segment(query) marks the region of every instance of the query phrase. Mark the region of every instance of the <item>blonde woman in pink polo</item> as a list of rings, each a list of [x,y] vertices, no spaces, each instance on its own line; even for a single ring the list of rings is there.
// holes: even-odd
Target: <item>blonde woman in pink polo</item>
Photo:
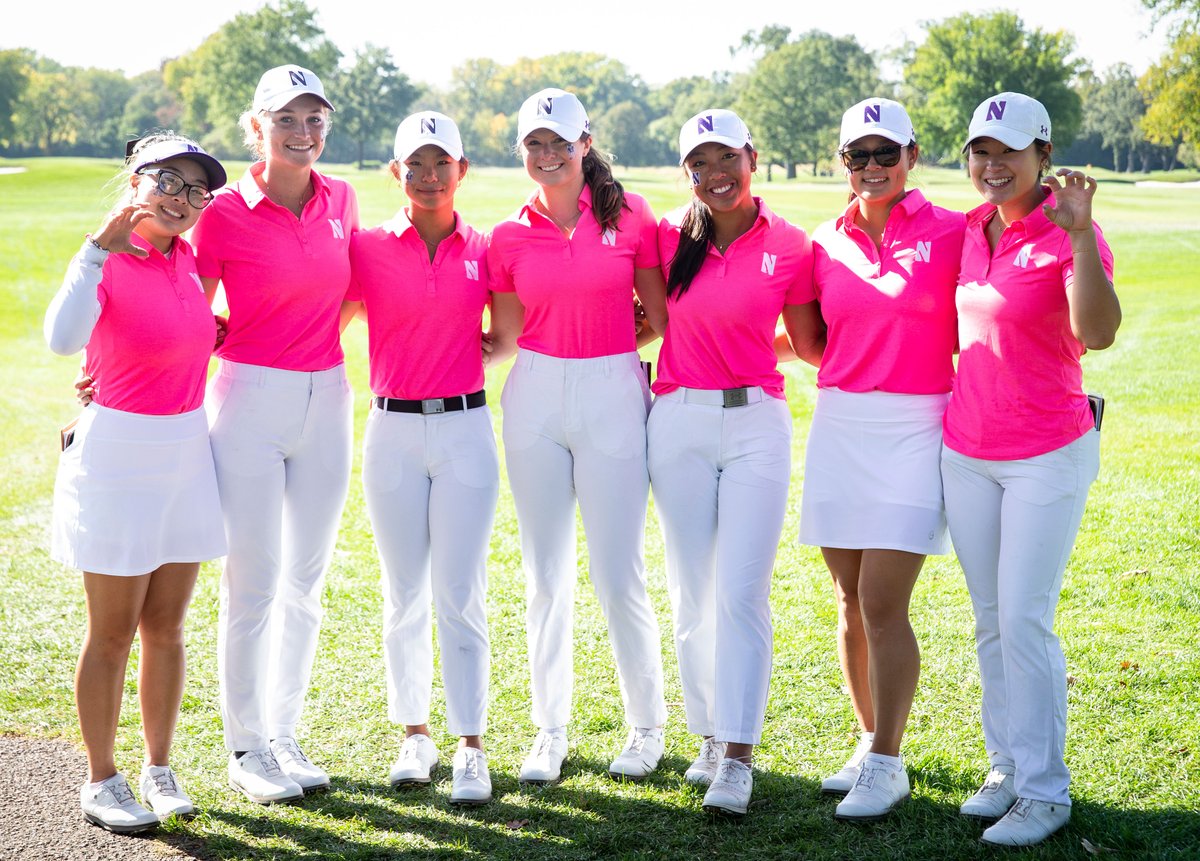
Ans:
[[[965,575],[975,614],[977,654],[981,672],[983,731],[991,769],[981,789],[961,806],[962,815],[997,822],[982,833],[984,843],[1021,846],[1038,844],[1066,824],[1070,817],[1069,772],[1064,761],[1067,695],[1065,659],[1052,625],[1066,566],[1080,525],[1089,487],[1098,474],[1101,409],[1093,409],[1082,387],[1081,354],[1112,345],[1122,315],[1113,284],[1113,256],[1091,213],[1097,182],[1082,172],[1062,169],[1050,176],[1051,121],[1043,105],[1027,95],[1005,91],[982,101],[973,115],[964,147],[970,178],[985,202],[969,213],[957,292],[959,361],[953,396],[945,416],[942,471],[950,533]]]
[[[496,309],[524,317],[517,357],[502,394],[505,458],[519,523],[527,588],[527,621],[533,720],[540,730],[520,772],[525,783],[557,782],[568,750],[566,727],[571,714],[573,598],[577,569],[575,506],[578,501],[588,542],[590,576],[608,624],[629,733],[626,745],[608,769],[615,778],[641,779],[656,768],[663,751],[662,725],[666,719],[659,628],[647,593],[642,548],[648,492],[645,426],[651,393],[636,350],[632,305],[636,291],[656,332],[666,327],[654,216],[644,198],[625,192],[592,142],[586,111],[574,94],[551,88],[531,96],[518,111],[518,150],[537,189],[513,216],[495,227],[487,260]]]
[[[322,614],[321,588],[332,554],[350,475],[352,395],[343,365],[338,315],[350,280],[349,242],[358,225],[358,206],[350,185],[321,175],[314,167],[323,149],[332,108],[315,73],[290,64],[264,72],[242,124],[256,161],[241,179],[220,193],[193,230],[199,272],[210,294],[222,285],[229,308],[228,333],[217,354],[222,361],[208,391],[207,408],[229,549],[222,578],[218,644],[220,695],[230,784],[253,801],[264,804],[294,800],[329,786],[329,776],[306,756],[295,740],[314,658]]]
[[[458,129],[451,117],[425,110],[399,123],[390,170],[410,201],[388,223],[355,234],[351,247],[352,280],[347,313],[362,303],[369,330],[370,385],[373,396],[364,439],[363,480],[367,508],[381,561],[389,718],[405,727],[405,737],[388,778],[394,787],[428,785],[439,756],[428,727],[433,676],[431,600],[436,608],[448,731],[461,738],[453,762],[450,804],[482,804],[492,800],[491,780],[482,742],[487,720],[489,657],[486,562],[499,485],[498,457],[491,415],[486,403],[480,333],[484,311],[491,303],[487,271],[487,237],[468,226],[454,208],[455,191],[469,168]],[[491,361],[501,361],[514,350],[515,333],[493,314]]]
[[[861,732],[857,749],[840,771],[822,780],[822,792],[845,795],[834,812],[838,819],[878,819],[909,797],[909,783],[899,750],[919,675],[920,653],[908,616],[910,596],[926,556],[947,553],[948,543],[940,474],[941,426],[951,386],[956,329],[954,296],[965,226],[964,216],[933,205],[906,181],[920,154],[913,127],[902,104],[874,96],[850,107],[842,118],[838,148],[852,199],[843,213],[815,230],[814,283],[828,337],[817,378],[818,396],[807,444],[800,531],[800,542],[820,547],[833,579],[838,611],[838,648],[842,670]]]
[[[201,562],[224,554],[226,548],[203,402],[207,369],[217,332],[189,244],[181,238],[226,179],[223,167],[191,140],[166,131],[129,143],[121,179],[128,193],[75,255],[45,317],[44,334],[52,351],[67,356],[85,349],[85,372],[94,387],[91,401],[64,435],[54,494],[51,553],[55,559],[82,570],[87,609],[87,631],[78,664],[75,688],[80,727],[87,754],[89,778],[79,791],[83,816],[92,823],[120,834],[148,830],[170,815],[189,816],[196,811],[168,763],[185,680],[184,620]],[[145,744],[139,804],[115,763],[114,748],[129,653],[136,632],[142,641],[138,688]]]
[[[693,183],[693,203],[667,215],[659,226],[659,247],[667,282],[670,323],[664,335],[648,431],[650,472],[657,512],[665,538],[668,585],[674,614],[674,630],[689,731],[701,737],[699,754],[684,776],[688,782],[705,787],[704,809],[741,817],[747,812],[752,790],[751,752],[761,739],[772,664],[773,632],[769,602],[773,569],[786,509],[790,470],[791,418],[785,399],[783,376],[776,368],[775,330],[782,315],[792,351],[813,363],[822,351],[818,313],[812,286],[812,246],[805,233],[774,214],[750,189],[758,158],[745,123],[730,110],[708,109],[686,121],[679,135],[680,162]]]

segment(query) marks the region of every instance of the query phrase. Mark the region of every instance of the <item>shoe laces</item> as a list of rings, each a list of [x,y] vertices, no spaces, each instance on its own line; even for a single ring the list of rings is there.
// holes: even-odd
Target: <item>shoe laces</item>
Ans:
[[[640,755],[649,736],[649,730],[635,729],[631,730],[627,741],[626,750],[633,753]]]
[[[711,738],[706,738],[702,743],[699,753],[698,758],[708,764],[718,764],[720,756],[720,743]]]
[[[479,776],[479,755],[468,751],[464,758],[464,778],[468,780],[476,780]],[[473,749],[465,748],[469,751]]]
[[[1034,806],[1034,800],[1029,798],[1018,798],[1018,799],[1005,817],[1017,821],[1023,821],[1028,818],[1032,811]]]
[[[106,785],[117,805],[122,806],[134,801],[134,797],[131,789],[127,781],[123,779]]]
[[[419,742],[416,741],[416,736],[408,736],[405,740],[401,747],[400,756],[401,760],[415,760],[419,759]]]
[[[548,755],[551,751],[554,740],[554,736],[550,733],[542,731],[538,733],[535,743],[535,749],[534,754],[539,757]]]
[[[282,774],[282,770],[274,754],[269,750],[257,751],[247,754],[247,756],[255,756],[258,760],[264,774],[270,777],[277,777]]]
[[[302,763],[310,762],[294,738],[285,738],[275,739],[275,745],[295,761]]]
[[[733,759],[724,759],[719,767],[714,780],[714,784],[725,784],[730,786],[739,787],[745,784],[746,776],[750,770],[745,764]]]
[[[993,769],[989,773],[983,785],[980,790],[980,794],[987,794],[1000,791],[1005,780],[1009,775]]]
[[[149,775],[160,793],[166,795],[172,795],[178,792],[178,788],[173,771],[170,768],[163,771],[149,774]]]
[[[877,774],[887,771],[885,767],[878,765],[864,765],[860,766],[860,771],[854,787],[855,790],[870,791],[873,787],[876,780]]]

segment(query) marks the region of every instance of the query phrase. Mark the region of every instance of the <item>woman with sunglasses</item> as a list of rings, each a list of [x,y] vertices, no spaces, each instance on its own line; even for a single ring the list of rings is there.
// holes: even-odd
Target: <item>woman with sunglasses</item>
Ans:
[[[680,162],[693,182],[692,204],[668,214],[659,225],[659,245],[667,286],[670,323],[665,332],[648,431],[650,475],[666,548],[666,566],[688,730],[702,737],[699,755],[684,776],[689,783],[707,787],[703,808],[740,817],[747,812],[752,788],[751,754],[761,738],[772,663],[772,625],[768,595],[786,508],[790,472],[791,422],[775,352],[775,328],[782,315],[791,350],[811,363],[819,360],[822,346],[818,312],[812,289],[812,248],[804,232],[775,215],[750,190],[758,156],[744,122],[730,110],[706,110],[686,121],[679,134]]]
[[[481,739],[486,727],[489,667],[486,560],[499,487],[498,458],[490,411],[486,405],[480,335],[483,313],[490,303],[485,236],[467,225],[454,209],[455,193],[468,168],[458,127],[444,114],[426,111],[407,116],[398,126],[390,171],[408,197],[408,205],[382,226],[355,234],[351,247],[352,281],[343,318],[363,307],[368,325],[372,403],[364,439],[363,480],[366,503],[381,561],[384,602],[384,646],[390,719],[405,727],[405,739],[388,778],[393,786],[428,785],[439,755],[428,728],[433,671],[430,601],[436,607],[448,730],[461,738],[453,762],[450,804],[484,804],[492,799],[491,781]],[[492,315],[490,361],[502,361],[515,349],[514,337],[500,312]]]
[[[857,820],[882,818],[909,796],[909,781],[899,752],[918,679],[921,654],[908,618],[911,593],[926,556],[948,550],[939,466],[942,418],[951,388],[955,334],[954,293],[965,224],[963,215],[931,205],[919,190],[907,188],[907,177],[920,156],[912,125],[903,105],[873,96],[849,108],[842,117],[839,150],[851,196],[845,212],[816,229],[814,280],[828,339],[817,377],[818,394],[807,446],[800,532],[801,543],[819,546],[833,579],[838,611],[837,651],[860,731],[857,749],[839,772],[821,781],[822,792],[843,795],[834,817]]]
[[[506,463],[519,524],[527,586],[527,629],[534,722],[540,730],[520,772],[525,783],[557,782],[568,748],[566,726],[571,714],[573,598],[576,578],[575,506],[578,501],[588,541],[591,579],[608,625],[629,732],[627,744],[608,769],[615,778],[641,779],[655,769],[662,755],[665,709],[659,628],[647,591],[642,549],[648,490],[645,425],[650,395],[635,347],[633,297],[636,292],[655,331],[666,328],[654,215],[642,197],[625,192],[593,142],[586,113],[576,95],[549,88],[528,98],[518,112],[518,151],[537,188],[517,213],[495,227],[487,259],[496,308],[523,321],[519,350],[502,395]]]
[[[222,285],[229,308],[228,333],[217,353],[221,361],[207,396],[211,436],[229,548],[221,584],[218,649],[221,706],[231,785],[259,804],[290,801],[329,786],[328,774],[308,760],[295,739],[317,645],[323,577],[331,559],[351,470],[352,394],[344,371],[338,317],[350,278],[349,240],[358,227],[357,199],[348,183],[323,176],[314,167],[323,149],[332,108],[315,73],[288,64],[267,71],[259,81],[251,108],[241,117],[248,147],[258,159],[239,182],[220,193],[193,230],[199,273],[210,295]]]
[[[191,816],[195,809],[168,763],[185,680],[184,620],[201,562],[223,555],[226,548],[203,401],[208,364],[217,328],[200,284],[191,247],[181,238],[226,179],[222,166],[191,140],[166,131],[129,144],[122,178],[128,194],[76,253],[46,315],[44,333],[52,351],[66,356],[85,350],[85,372],[94,381],[94,397],[64,436],[54,493],[51,552],[55,559],[82,570],[87,612],[87,630],[75,677],[76,702],[90,776],[79,792],[83,814],[89,822],[121,834],[151,829],[170,815]],[[139,804],[115,763],[114,748],[129,653],[136,632],[141,642],[138,688],[145,744]]]
[[[966,145],[968,173],[984,204],[969,212],[957,292],[959,359],[953,398],[945,415],[942,472],[950,532],[971,595],[982,687],[982,720],[990,771],[981,789],[961,806],[962,815],[997,822],[982,833],[984,843],[1021,846],[1039,843],[1066,824],[1070,816],[1069,773],[1064,760],[1067,695],[1066,661],[1052,626],[1064,573],[1081,521],[1088,491],[1099,470],[1099,409],[1094,413],[1082,386],[1081,354],[1112,345],[1122,314],[1113,285],[1113,256],[1091,213],[1096,181],[1080,172],[1062,169],[1050,177],[1051,121],[1040,101],[1009,91],[982,101],[971,118]]]

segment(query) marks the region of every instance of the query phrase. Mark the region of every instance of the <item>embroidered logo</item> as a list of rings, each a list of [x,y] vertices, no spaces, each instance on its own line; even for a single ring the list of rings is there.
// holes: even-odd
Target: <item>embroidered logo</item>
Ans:
[[[697,133],[701,134],[714,131],[714,120],[712,115],[707,115],[699,118],[697,124]]]
[[[1029,262],[1035,246],[1031,243],[1021,247],[1014,260],[1014,265],[1023,269],[1027,268]]]
[[[426,117],[421,119],[420,123],[421,127],[421,132],[426,135],[436,135],[436,119],[432,117]]]
[[[304,74],[298,70],[289,70],[289,78],[291,83],[295,86],[306,86],[306,79]]]
[[[333,236],[337,239],[343,239],[345,238],[342,224],[340,219],[328,219],[331,226]]]
[[[606,228],[602,234],[602,245],[609,246],[616,246],[616,231],[612,228]]]
[[[479,265],[478,261],[472,260],[464,260],[465,275],[468,280],[477,281],[479,280]]]
[[[777,260],[777,255],[764,252],[762,260],[761,272],[764,274],[773,275],[774,273]]]
[[[1006,108],[1006,100],[990,101],[986,116],[986,121],[999,121],[1003,120],[1004,115]]]
[[[863,123],[877,123],[881,122],[881,104],[877,104],[865,106]]]
[[[924,262],[931,262],[932,241],[917,241],[915,250],[917,260]]]
[[[543,99],[539,100],[538,107],[538,115],[551,115],[553,106],[553,97],[548,97]]]

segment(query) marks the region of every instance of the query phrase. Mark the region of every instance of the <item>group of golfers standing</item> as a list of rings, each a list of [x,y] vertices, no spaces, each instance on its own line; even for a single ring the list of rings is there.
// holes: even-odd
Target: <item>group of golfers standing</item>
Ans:
[[[1050,120],[1040,102],[1016,92],[991,96],[973,114],[963,145],[970,177],[984,203],[965,215],[937,207],[906,183],[920,150],[905,108],[885,98],[867,98],[844,113],[838,151],[852,196],[845,211],[806,236],[751,193],[758,155],[748,127],[730,110],[706,109],[682,125],[678,153],[693,199],[658,221],[645,200],[616,183],[577,96],[554,88],[535,93],[519,108],[516,148],[535,187],[514,214],[484,235],[466,224],[453,201],[469,165],[453,118],[426,110],[399,123],[390,170],[408,203],[379,228],[361,230],[353,188],[316,170],[334,109],[315,73],[297,66],[267,70],[241,123],[257,161],[236,184],[193,140],[155,133],[129,145],[125,199],[84,242],[46,316],[46,338],[57,353],[85,352],[93,399],[65,438],[54,497],[53,556],[83,571],[89,621],[75,686],[90,775],[80,794],[85,818],[112,831],[134,832],[195,810],[168,763],[184,678],[183,619],[201,561],[224,555],[218,641],[220,699],[231,786],[260,804],[294,800],[331,783],[296,740],[321,622],[321,594],[351,473],[352,403],[339,336],[358,317],[368,326],[371,400],[362,458],[365,499],[381,562],[389,718],[405,729],[391,785],[428,784],[440,754],[429,733],[433,662],[431,603],[436,611],[448,731],[461,739],[452,759],[451,804],[484,804],[493,796],[484,739],[490,670],[486,562],[499,486],[497,447],[484,391],[484,367],[515,356],[502,393],[504,451],[525,566],[532,719],[538,730],[519,771],[523,784],[557,782],[569,751],[577,503],[586,535],[591,579],[608,627],[629,736],[607,770],[615,779],[643,779],[660,765],[667,716],[658,623],[647,590],[641,539],[650,489],[662,527],[687,730],[698,738],[686,781],[703,788],[705,809],[742,816],[752,796],[752,748],[761,741],[773,652],[769,594],[788,498],[792,424],[778,362],[799,358],[819,368],[801,504],[800,541],[821,547],[838,598],[838,654],[861,733],[846,766],[821,782],[841,819],[880,819],[910,796],[900,747],[920,668],[907,603],[926,555],[957,551],[974,604],[989,775],[961,813],[993,822],[983,841],[1024,846],[1044,840],[1070,818],[1069,775],[1063,761],[1067,678],[1052,616],[1098,458],[1099,411],[1083,392],[1079,356],[1110,345],[1120,320],[1109,249],[1090,215],[1096,181],[1075,171],[1050,172]],[[136,631],[143,640],[139,689],[147,751],[137,801],[113,756],[127,656]],[[653,381],[636,349],[663,337]],[[230,313],[215,322],[208,305],[221,287]],[[219,370],[205,384],[214,344]]]

